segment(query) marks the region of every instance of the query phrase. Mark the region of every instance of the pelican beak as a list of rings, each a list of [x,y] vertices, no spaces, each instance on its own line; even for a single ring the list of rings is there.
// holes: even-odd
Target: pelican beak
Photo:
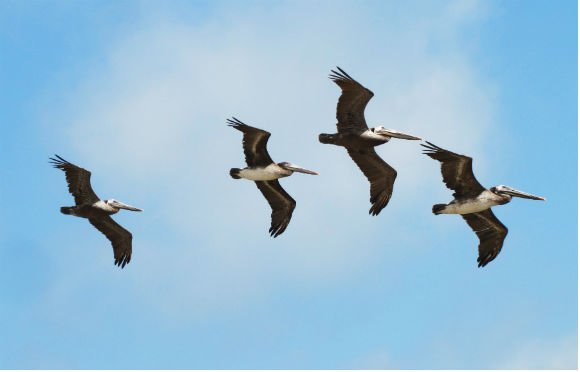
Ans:
[[[521,191],[508,187],[504,186],[501,192],[510,195],[517,197],[535,200],[545,200],[545,198],[537,196]]]
[[[127,210],[140,212],[143,211],[142,209],[128,205],[118,201],[113,201],[115,202],[110,202],[112,205],[118,208]]]
[[[284,165],[284,168],[297,172],[314,175],[319,175],[319,173],[304,168],[297,165],[288,163]]]
[[[396,138],[410,140],[422,140],[422,138],[403,133],[392,129],[387,129],[383,128],[381,129],[375,129],[375,133],[386,136]]]

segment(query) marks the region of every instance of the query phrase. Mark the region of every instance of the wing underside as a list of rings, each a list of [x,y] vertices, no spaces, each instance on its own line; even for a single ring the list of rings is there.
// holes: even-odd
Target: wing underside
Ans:
[[[272,210],[271,217],[271,225],[269,232],[272,237],[277,237],[285,231],[291,219],[293,211],[296,205],[295,201],[281,186],[277,180],[271,181],[257,181],[255,182],[257,186],[267,200]]]
[[[367,178],[370,184],[370,201],[372,205],[369,211],[370,215],[378,215],[381,211],[388,203],[392,195],[394,183],[397,175],[396,170],[380,158],[373,148],[370,149],[362,153],[358,151],[347,149],[350,156]]]
[[[490,209],[476,213],[462,215],[462,216],[471,228],[477,235],[480,241],[479,247],[478,266],[483,267],[495,259],[502,249],[503,243],[508,233],[508,229],[497,218]]]
[[[122,268],[130,262],[132,253],[132,234],[117,223],[110,217],[108,216],[101,218],[90,218],[89,221],[94,227],[106,236],[111,243],[114,251],[115,264]]]

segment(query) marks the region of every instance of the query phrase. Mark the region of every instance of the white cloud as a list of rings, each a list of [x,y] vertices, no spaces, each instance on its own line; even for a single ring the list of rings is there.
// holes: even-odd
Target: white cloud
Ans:
[[[530,340],[511,352],[503,361],[493,368],[500,369],[528,369],[569,370],[578,370],[578,346],[576,334],[575,336],[563,337],[559,339],[544,340]]]
[[[494,116],[493,89],[482,82],[461,48],[460,36],[465,23],[481,10],[478,3],[451,2],[449,6],[418,13],[413,5],[391,4],[377,9],[344,3],[289,2],[270,8],[259,5],[216,9],[211,19],[193,25],[149,11],[138,29],[122,34],[104,55],[106,67],[94,68],[67,105],[76,109],[70,118],[65,104],[57,115],[69,123],[66,132],[72,146],[70,160],[93,170],[95,187],[102,197],[114,197],[145,208],[145,214],[120,217],[134,231],[134,260],[128,270],[134,271],[135,287],[148,289],[141,295],[171,314],[205,314],[227,304],[244,304],[272,290],[274,283],[287,282],[307,290],[337,283],[369,265],[383,245],[367,244],[376,232],[419,209],[426,211],[421,218],[429,216],[430,204],[451,198],[440,182],[438,166],[422,155],[417,142],[393,141],[377,151],[400,172],[391,205],[377,218],[368,217],[368,184],[342,149],[317,143],[318,132],[334,133],[334,112],[339,89],[325,76],[337,64],[376,93],[367,110],[368,125],[380,124],[420,136],[455,151],[477,156],[486,140]],[[269,149],[275,161],[288,160],[322,172],[316,177],[297,175],[281,182],[299,203],[287,233],[274,240],[267,236],[270,210],[253,184],[229,179],[228,168],[243,166],[241,134],[225,125],[225,119],[232,116],[272,132]],[[409,227],[401,226],[390,237],[397,240]],[[476,172],[485,176],[485,164],[477,164]],[[431,185],[429,194],[424,191],[424,181]]]
[[[378,349],[360,356],[353,361],[348,365],[343,368],[345,369],[368,370],[383,370],[392,369],[391,359],[388,353],[384,350]]]

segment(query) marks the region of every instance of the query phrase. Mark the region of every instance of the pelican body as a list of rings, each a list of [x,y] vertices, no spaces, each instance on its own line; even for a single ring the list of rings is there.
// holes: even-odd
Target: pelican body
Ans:
[[[236,168],[232,168],[231,175],[234,178],[242,178],[253,181],[270,181],[285,177],[292,175],[296,171],[308,174],[317,174],[316,172],[310,171],[287,162],[283,162],[281,163],[273,163],[266,166],[259,166],[247,167],[242,169]]]
[[[501,250],[508,231],[507,227],[500,222],[491,210],[492,207],[509,203],[514,196],[534,200],[545,200],[544,198],[520,191],[504,185],[499,185],[486,189],[476,179],[472,170],[472,158],[457,154],[441,148],[427,141],[427,145],[421,144],[425,148],[424,153],[430,157],[441,162],[441,170],[444,182],[449,189],[454,190],[454,200],[447,204],[437,204],[433,206],[432,211],[435,215],[444,214],[458,214],[462,216],[471,228],[478,236],[480,241],[479,248],[478,266],[483,267],[496,258]]]
[[[230,176],[235,179],[246,179],[255,182],[272,209],[271,220],[271,225],[269,232],[272,237],[277,237],[285,231],[291,219],[296,202],[281,186],[277,179],[290,176],[295,172],[314,175],[318,173],[288,162],[275,163],[268,154],[267,147],[267,142],[270,136],[269,132],[247,125],[235,118],[226,120],[229,125],[243,133],[243,148],[248,167],[242,169],[238,168],[230,168]]]
[[[115,263],[122,268],[130,262],[132,253],[132,234],[114,221],[110,216],[117,213],[122,209],[133,211],[142,211],[142,209],[137,208],[113,199],[102,200],[95,194],[90,183],[91,172],[87,170],[70,163],[59,156],[55,154],[56,158],[50,158],[52,164],[55,168],[63,170],[65,173],[69,191],[74,197],[76,206],[67,207],[61,207],[61,213],[74,216],[88,219],[90,223],[108,238],[113,246]]]
[[[338,71],[331,70],[330,78],[341,88],[342,92],[337,104],[336,116],[338,133],[332,134],[319,134],[319,141],[324,144],[329,144],[344,147],[349,155],[370,182],[370,201],[372,205],[369,211],[370,215],[378,215],[388,203],[391,197],[397,173],[392,167],[379,157],[373,148],[396,138],[411,140],[420,140],[420,138],[380,126],[369,128],[366,123],[364,112],[367,104],[375,94],[356,81],[338,66]]]

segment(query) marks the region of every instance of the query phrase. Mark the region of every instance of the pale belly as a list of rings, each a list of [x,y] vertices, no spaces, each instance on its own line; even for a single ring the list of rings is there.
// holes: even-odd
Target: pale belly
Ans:
[[[491,200],[486,200],[484,201],[468,201],[461,203],[453,203],[446,206],[440,213],[445,214],[467,214],[480,212],[488,209],[498,204]]]
[[[278,169],[277,165],[272,164],[264,168],[244,168],[239,172],[239,176],[245,179],[256,181],[269,181],[278,179],[283,176],[277,171]]]

